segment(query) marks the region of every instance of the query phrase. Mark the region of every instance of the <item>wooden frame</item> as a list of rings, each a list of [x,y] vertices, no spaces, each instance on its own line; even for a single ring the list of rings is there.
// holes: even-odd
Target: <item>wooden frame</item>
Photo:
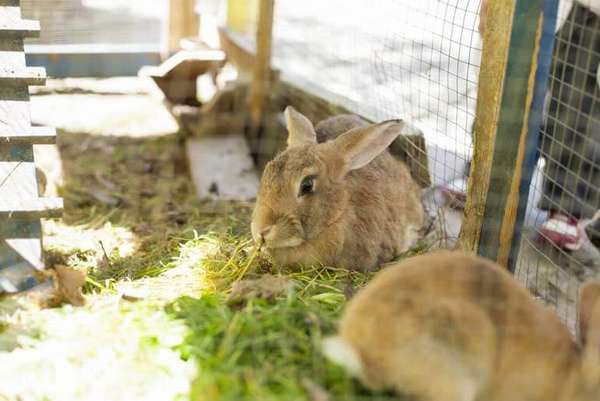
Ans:
[[[36,270],[44,268],[42,252],[42,231],[40,218],[49,217],[57,217],[61,215],[63,203],[61,198],[45,198],[39,193],[33,148],[34,144],[54,143],[55,131],[50,128],[32,126],[31,122],[28,85],[41,85],[45,83],[46,74],[44,69],[28,67],[25,58],[23,38],[38,35],[37,24],[20,18],[20,9],[18,1],[7,2],[0,2],[0,41],[2,45],[0,52],[0,70],[4,72],[0,78],[0,117],[3,122],[0,134],[0,292],[15,292],[28,289],[36,283],[34,276]]]
[[[542,99],[546,87],[548,67],[548,52],[552,47],[552,41],[542,40],[542,33],[552,29],[557,17],[551,6],[544,8],[544,4],[555,0],[519,0],[512,2],[501,0],[488,0],[487,18],[479,83],[475,130],[475,148],[469,181],[464,223],[460,235],[459,245],[463,250],[475,252],[506,266],[515,262],[508,259],[515,257],[514,247],[520,231],[527,197],[522,190],[530,185],[532,170],[531,161],[525,157],[536,143],[530,139],[537,136],[541,120]]]

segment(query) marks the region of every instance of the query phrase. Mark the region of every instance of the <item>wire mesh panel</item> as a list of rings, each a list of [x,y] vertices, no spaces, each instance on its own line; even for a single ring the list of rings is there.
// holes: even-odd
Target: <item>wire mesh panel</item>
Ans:
[[[481,53],[481,39],[478,30],[480,0],[376,1],[319,1],[297,2],[290,0],[276,1],[274,36],[274,61],[284,80],[372,121],[400,118],[411,124],[408,133],[419,133],[425,140],[425,145],[409,140],[406,144],[409,164],[424,164],[433,185],[448,189],[444,194],[434,193],[434,206],[430,212],[438,218],[443,205],[457,194],[464,194],[466,187],[465,173],[472,149],[471,131],[475,113],[476,95]],[[458,236],[462,218],[461,210],[447,209],[444,214],[441,237],[451,245]],[[307,113],[313,116],[328,115],[321,110]]]
[[[473,121],[481,45],[477,28],[479,0],[445,1],[441,0],[413,1],[310,1],[310,5],[289,0],[277,1],[275,33],[275,63],[286,77],[331,93],[334,101],[361,115],[373,120],[401,117],[422,130],[427,139],[434,183],[441,183],[461,175],[471,148],[471,125]]]
[[[58,0],[54,1],[36,0],[24,0],[21,2],[24,15],[30,18],[39,20],[43,28],[40,38],[29,42],[30,44],[51,45],[86,44],[139,45],[154,46],[159,51],[162,39],[161,31],[168,12],[168,1],[164,0]]]
[[[598,150],[600,145],[600,90],[598,84],[598,66],[600,59],[600,7],[597,1],[585,0],[580,2],[562,1],[561,6],[550,75],[544,122],[541,129],[539,147],[540,159],[530,195],[530,212],[526,223],[529,227],[529,233],[523,237],[517,273],[531,291],[558,311],[563,319],[573,327],[576,319],[575,307],[579,287],[583,282],[597,277],[600,264],[600,254],[596,248],[600,243],[600,221],[596,215],[600,207],[600,162]]]

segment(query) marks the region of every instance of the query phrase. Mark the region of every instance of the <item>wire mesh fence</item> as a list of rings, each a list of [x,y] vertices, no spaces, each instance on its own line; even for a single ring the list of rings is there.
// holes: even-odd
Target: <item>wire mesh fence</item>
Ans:
[[[418,151],[426,152],[432,183],[454,193],[466,192],[465,174],[472,152],[472,134],[481,52],[481,37],[478,31],[480,1],[366,2],[315,2],[306,7],[295,2],[282,0],[277,3],[275,18],[275,63],[285,79],[313,91],[350,111],[374,121],[392,118],[402,118],[414,125],[425,137],[426,148]],[[543,126],[540,131],[539,159],[533,178],[525,220],[517,223],[517,227],[525,229],[516,276],[537,296],[558,312],[571,328],[575,327],[577,293],[583,282],[597,277],[600,254],[597,250],[600,222],[594,217],[599,208],[597,138],[600,114],[598,102],[598,17],[593,2],[561,1],[559,9],[557,32]],[[437,209],[444,209],[443,222],[445,235],[452,237],[458,235],[462,218],[461,212],[444,208],[446,200],[437,198]]]
[[[131,1],[119,0],[59,0],[55,1],[33,0],[23,0],[21,4],[23,15],[27,18],[39,20],[42,27],[40,38],[27,41],[31,45],[90,45],[94,44],[127,45],[142,45],[160,47],[163,40],[163,29],[168,13],[168,0],[135,0]]]
[[[540,130],[538,171],[534,180],[530,201],[532,209],[529,234],[524,237],[517,271],[518,275],[534,293],[560,313],[561,317],[573,327],[576,319],[575,307],[579,287],[585,281],[597,278],[600,261],[598,250],[598,222],[596,214],[600,207],[598,174],[600,166],[598,157],[600,118],[599,90],[597,73],[600,59],[600,22],[597,2],[587,0],[579,2],[563,1],[561,6],[550,73],[544,123]]]
[[[287,0],[276,2],[275,29],[275,64],[286,78],[301,85],[305,83],[330,95],[333,101],[362,116],[375,121],[393,118],[402,118],[421,130],[426,138],[433,182],[439,184],[461,176],[471,151],[471,127],[474,116],[481,44],[477,29],[479,0],[410,2],[406,1],[367,2],[363,1],[312,1],[309,5]]]

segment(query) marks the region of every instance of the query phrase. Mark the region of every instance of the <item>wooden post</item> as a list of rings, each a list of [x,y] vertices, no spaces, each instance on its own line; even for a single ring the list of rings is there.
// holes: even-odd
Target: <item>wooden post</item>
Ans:
[[[52,128],[32,127],[31,122],[28,85],[39,85],[45,82],[46,75],[44,68],[27,68],[24,50],[24,37],[33,37],[39,35],[39,24],[35,21],[22,20],[18,0],[0,1],[0,122],[0,203],[0,292],[14,292],[26,289],[36,283],[33,277],[34,271],[44,268],[42,253],[42,234],[40,218],[60,216],[62,209],[62,198],[42,198],[38,188],[33,150],[33,145],[53,143],[55,139],[55,132]]]
[[[237,33],[247,33],[251,31],[251,29],[255,27],[258,9],[260,0],[227,0],[227,19],[226,24],[227,28]]]
[[[169,0],[169,18],[168,41],[168,50],[170,55],[180,50],[180,44],[181,40],[187,37],[196,37],[199,33],[199,19],[195,11],[195,0]]]
[[[475,126],[475,148],[469,183],[464,225],[461,230],[459,244],[462,249],[474,252],[507,265],[517,223],[517,211],[519,207],[520,185],[523,178],[523,164],[532,114],[539,118],[539,109],[531,114],[538,69],[538,59],[542,29],[544,23],[543,0],[519,0],[512,2],[501,0],[488,0],[488,7],[478,94],[477,115]],[[545,85],[545,81],[538,78],[537,85]],[[536,108],[542,107],[536,102]]]
[[[258,21],[256,32],[256,57],[249,97],[249,106],[251,121],[256,128],[261,124],[263,115],[265,110],[268,106],[272,82],[271,71],[272,41],[274,10],[274,0],[260,0],[259,5]]]

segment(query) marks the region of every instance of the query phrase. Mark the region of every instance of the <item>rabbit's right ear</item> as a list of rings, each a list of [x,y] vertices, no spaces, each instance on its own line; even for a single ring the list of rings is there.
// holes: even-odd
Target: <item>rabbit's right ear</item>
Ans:
[[[581,343],[594,352],[600,354],[600,282],[594,282],[585,285],[580,291],[579,304],[579,334]]]
[[[404,126],[403,120],[390,120],[377,124],[353,129],[341,135],[332,142],[335,147],[335,153],[341,156],[343,161],[342,175],[348,172],[362,167],[366,165],[372,160],[386,150],[389,146],[400,134]]]
[[[288,138],[287,142],[288,148],[312,144],[316,144],[316,133],[313,125],[309,119],[300,113],[291,106],[287,106],[284,112],[286,119],[288,134]]]

